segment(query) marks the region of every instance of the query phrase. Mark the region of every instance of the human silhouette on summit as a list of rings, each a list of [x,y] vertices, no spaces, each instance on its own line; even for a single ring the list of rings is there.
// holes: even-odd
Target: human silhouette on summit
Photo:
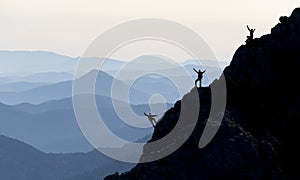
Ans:
[[[158,116],[156,115],[152,115],[150,112],[148,116],[145,112],[144,111],[144,115],[147,117],[149,118],[148,119],[151,123],[154,128],[155,126],[157,123],[157,122],[154,117]]]
[[[246,44],[250,42],[252,39],[253,41],[255,29],[250,29],[248,25],[247,24],[247,28],[250,33],[249,37],[248,35],[247,37]]]
[[[201,84],[203,76],[203,75],[206,71],[205,69],[203,72],[200,70],[197,71],[194,67],[193,69],[198,75],[198,77],[195,81],[195,85],[197,88],[197,84],[198,80],[200,83],[200,87],[201,89]]]

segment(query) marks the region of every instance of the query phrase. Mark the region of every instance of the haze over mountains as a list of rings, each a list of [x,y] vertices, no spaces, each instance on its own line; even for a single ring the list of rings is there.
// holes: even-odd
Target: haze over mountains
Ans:
[[[73,74],[80,57],[73,58],[49,52],[35,51],[31,52],[19,51],[0,51],[1,72],[0,77],[0,103],[1,121],[0,133],[23,141],[37,148],[46,152],[86,152],[92,150],[93,147],[86,141],[77,124],[73,111],[72,96],[72,88]],[[113,81],[119,90],[128,88],[130,79],[132,73],[140,72],[144,71],[142,64],[138,63],[133,66],[126,72],[129,78],[122,82],[115,78],[120,70],[126,63],[126,62],[109,59],[104,63],[101,71],[94,70],[76,79],[84,85],[87,80],[96,75],[95,92],[98,108],[102,110],[102,115],[109,125],[116,133],[124,138],[133,141],[144,137],[151,133],[151,129],[141,130],[136,130],[132,127],[133,133],[130,134],[126,133],[130,128],[121,122],[113,108],[111,90]],[[171,107],[172,103],[181,98],[176,85],[166,77],[155,74],[148,74],[135,80],[134,84],[130,88],[128,96],[130,102],[125,102],[115,99],[125,106],[130,105],[134,112],[142,116],[144,112],[150,112],[149,100],[154,93],[162,94],[167,102],[167,108]],[[186,91],[193,86],[193,82],[186,82],[181,80],[182,77],[178,76],[178,68],[163,66],[162,64],[160,72],[168,71],[169,74],[174,74],[174,78],[182,82],[179,87]],[[194,79],[196,75],[192,69],[193,67],[204,68],[199,65],[193,65],[194,60],[189,60],[181,64]],[[156,67],[155,61],[159,60],[158,57],[146,56],[141,56],[139,61],[152,64]],[[220,68],[211,63],[207,62],[207,73],[220,73]],[[204,79],[204,83],[209,84],[208,79]],[[80,96],[91,96],[88,94],[83,94]],[[99,60],[96,57],[91,60]],[[159,101],[156,103],[165,103]]]
[[[117,170],[121,172],[129,169],[133,164],[119,163],[92,150],[95,148],[86,140],[77,123],[74,113],[72,101],[72,86],[74,72],[80,57],[73,58],[49,52],[36,51],[32,52],[18,51],[0,51],[0,130],[0,179],[38,180],[43,179],[98,179]],[[124,107],[130,106],[135,113],[141,117],[141,121],[147,121],[144,112],[151,112],[162,115],[162,104],[166,103],[167,110],[181,97],[178,89],[187,92],[194,84],[193,80],[197,75],[191,68],[205,69],[216,77],[221,71],[220,67],[208,62],[206,68],[189,60],[176,67],[161,66],[159,70],[160,74],[147,74],[136,79],[133,75],[138,72],[144,72],[143,64],[136,64],[127,71],[126,78],[121,81],[117,78],[119,72],[127,62],[109,59],[103,64],[101,71],[96,68],[76,79],[83,86],[88,86],[87,82],[92,76],[97,76],[95,84],[95,94],[80,94],[76,96],[85,97],[95,97],[100,115],[113,133],[126,140],[144,142],[148,141],[153,130],[151,127],[142,129],[129,126],[119,118],[112,103],[112,99],[122,106],[118,108],[123,111]],[[118,95],[123,95],[123,90],[129,88],[127,101],[115,98],[111,91],[113,82],[116,86]],[[151,56],[142,56],[139,60],[157,67],[152,61],[161,60]],[[191,76],[191,81],[184,81],[182,76],[176,72],[183,69]],[[155,93],[163,95],[164,99],[157,99],[153,102],[149,101]],[[204,77],[204,84],[208,85],[211,81]],[[175,79],[182,82],[176,85],[171,79]],[[163,76],[164,71],[173,76]],[[134,79],[134,83],[130,86],[129,82]],[[160,109],[157,113],[154,109]],[[52,153],[64,153],[62,154],[50,154]]]
[[[2,75],[15,75],[19,76],[33,74],[37,73],[52,72],[64,72],[73,73],[79,58],[70,58],[70,57],[57,54],[51,52],[39,51],[32,51],[34,52],[26,51],[0,51],[0,62],[1,64],[0,71]]]
[[[79,60],[79,58],[72,58],[48,52],[38,52],[0,51],[1,72],[0,79],[0,102],[7,104],[18,104],[26,102],[28,103],[37,104],[45,102],[49,100],[56,100],[73,96],[72,95],[72,86],[73,74]],[[148,103],[149,96],[159,88],[165,91],[168,102],[173,102],[180,98],[174,88],[174,84],[169,81],[170,77],[145,75],[141,81],[135,83],[135,84],[131,89],[131,93],[136,95],[131,97],[131,102],[134,104],[144,104]],[[98,79],[96,83],[96,94],[110,97],[111,84],[115,79],[114,77],[125,63],[125,62],[109,59],[103,64],[102,71],[101,70],[98,75]],[[208,66],[206,68],[208,73],[212,73],[215,78],[220,74],[222,67],[213,67],[214,64],[206,61]],[[198,65],[191,64],[192,60],[190,60],[183,64],[189,74],[194,78],[197,75],[193,72],[192,67],[205,68]],[[138,64],[131,68],[131,70],[126,72],[130,78],[130,72],[143,71],[143,66]],[[168,74],[174,74],[174,77],[180,81],[180,77],[176,77],[176,73],[179,69],[163,69],[160,71],[164,72],[169,71]],[[186,84],[184,80],[180,86],[186,93],[192,87],[192,83]],[[150,62],[157,57],[141,56],[142,60],[146,62]],[[98,71],[91,71],[91,72],[83,76],[82,81],[89,76],[93,76]],[[117,83],[125,89],[126,83],[127,82]],[[204,79],[204,84],[208,84],[213,80]],[[146,84],[151,84],[151,86],[144,88]],[[225,62],[220,64],[225,67]]]

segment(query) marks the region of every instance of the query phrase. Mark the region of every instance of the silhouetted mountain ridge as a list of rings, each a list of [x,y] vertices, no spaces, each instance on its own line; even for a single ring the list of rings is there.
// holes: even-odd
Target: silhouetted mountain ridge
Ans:
[[[239,47],[234,56],[231,63],[224,71],[227,87],[227,104],[225,114],[219,130],[213,140],[204,149],[198,149],[199,139],[205,125],[215,126],[207,121],[208,110],[201,109],[199,118],[194,131],[185,144],[169,156],[153,162],[137,164],[132,170],[120,175],[116,173],[107,177],[106,179],[300,179],[296,164],[299,162],[299,148],[295,145],[298,130],[297,123],[300,119],[299,73],[300,61],[300,8],[296,8],[290,17],[280,17],[280,23],[273,28],[271,34],[265,35]],[[155,129],[151,141],[162,137],[172,129],[177,122],[181,109],[181,101],[177,101],[173,108],[166,112],[164,116]],[[184,96],[183,100],[187,101],[193,109],[195,88],[191,92]],[[207,99],[207,89],[201,87],[198,91],[200,100]],[[146,143],[141,159],[149,156],[148,148]],[[220,80],[212,82],[211,87],[220,85]],[[215,116],[221,115],[217,112]]]

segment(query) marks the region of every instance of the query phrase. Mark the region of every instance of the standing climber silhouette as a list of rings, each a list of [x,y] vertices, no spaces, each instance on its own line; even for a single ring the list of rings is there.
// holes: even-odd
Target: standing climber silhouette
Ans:
[[[152,115],[150,112],[148,116],[145,112],[144,111],[144,115],[147,117],[149,118],[148,119],[151,123],[154,128],[155,126],[157,123],[157,122],[154,117],[158,116],[156,115]]]
[[[194,67],[193,69],[198,75],[198,77],[195,81],[195,85],[197,88],[197,84],[198,80],[200,83],[200,87],[201,89],[201,84],[203,76],[203,75],[206,71],[205,69],[203,72],[200,70],[197,71]]]
[[[250,34],[251,35],[247,36],[247,40],[246,41],[245,40],[246,44],[250,42],[252,39],[253,41],[255,29],[250,29],[248,25],[247,24],[247,28],[250,33]]]

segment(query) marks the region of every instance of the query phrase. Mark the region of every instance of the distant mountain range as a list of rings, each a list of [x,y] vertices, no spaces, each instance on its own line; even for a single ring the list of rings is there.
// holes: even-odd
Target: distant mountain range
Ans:
[[[52,52],[38,51],[0,51],[0,65],[1,63],[0,71],[2,75],[19,75],[40,73],[47,72],[64,72],[73,73],[79,59],[80,58],[73,58],[66,56],[57,54]]]
[[[20,51],[0,51],[0,110],[1,114],[0,121],[0,134],[4,134],[23,141],[46,152],[87,152],[93,148],[87,141],[82,134],[78,126],[73,112],[72,93],[73,73],[80,59],[79,57],[73,58],[49,52],[37,51],[30,52]],[[126,78],[121,81],[117,78],[118,73],[126,64],[126,62],[112,59],[106,59],[100,70],[93,70],[75,80],[84,86],[88,86],[88,79],[92,77],[97,76],[95,84],[95,95],[98,107],[101,111],[104,119],[113,132],[125,139],[133,141],[152,132],[151,129],[138,130],[130,127],[121,122],[114,109],[112,103],[112,99],[131,107],[136,114],[143,116],[143,112],[150,112],[149,99],[155,94],[159,94],[163,96],[169,109],[173,104],[169,102],[175,102],[181,98],[178,88],[185,92],[195,85],[193,81],[197,76],[192,68],[203,69],[205,68],[191,59],[177,66],[168,67],[168,64],[160,64],[158,72],[162,74],[166,73],[173,75],[168,77],[158,74],[147,74],[138,78],[133,75],[136,73],[145,71],[143,64],[145,63],[157,69],[156,61],[161,61],[160,57],[144,56],[140,56],[137,62],[126,71]],[[210,61],[204,61],[206,71],[216,77],[221,72],[220,68]],[[112,97],[111,91],[113,81],[117,89],[118,96],[128,96],[128,102]],[[191,76],[191,80],[187,81],[178,72],[183,69]],[[207,85],[211,81],[204,77],[203,82]],[[128,83],[130,80],[135,80],[131,87]],[[128,94],[120,90],[128,89],[130,90]],[[104,60],[100,58],[91,58],[90,60]],[[178,83],[176,84],[169,79],[176,79]],[[91,94],[82,94],[79,96],[91,96]],[[158,101],[157,104],[164,103]],[[127,132],[132,130],[132,134]]]
[[[0,121],[0,133],[8,136],[16,138],[36,147],[45,152],[85,152],[89,151],[93,148],[84,137],[79,128],[74,114],[72,101],[71,97],[66,99],[50,101],[39,105],[34,105],[27,103],[11,106],[0,103],[0,112],[1,116]],[[139,129],[131,127],[121,122],[114,109],[110,98],[103,96],[96,96],[97,106],[101,116],[105,121],[110,129],[118,136],[131,141],[134,141],[151,133],[152,129]],[[149,105],[132,105],[133,110],[138,114],[142,116],[144,112],[149,112],[150,108]],[[168,108],[170,108],[172,104],[168,104]],[[85,97],[90,95],[81,95]],[[123,106],[127,105],[125,102]]]
[[[6,91],[0,92],[0,102],[7,104],[17,104],[26,102],[36,104],[42,103],[51,100],[56,100],[65,98],[72,97],[72,83],[71,79],[70,81],[64,81],[54,84],[38,86],[27,90],[18,92],[12,91]],[[96,85],[96,92],[95,90],[96,95],[100,95],[108,97],[111,97],[111,86],[114,78],[107,74],[103,72],[99,72]],[[87,79],[92,76],[96,76],[97,71],[92,71],[78,79],[82,84],[86,84]],[[138,97],[150,96],[142,92],[132,89],[137,98],[135,102],[143,104],[138,101]],[[115,83],[122,87],[127,86],[127,85],[117,80],[116,79]],[[10,87],[14,89],[17,87]],[[30,85],[36,85],[35,83]]]
[[[44,72],[42,73],[36,73],[28,75],[22,76],[0,76],[0,85],[10,84],[22,82],[35,83],[46,83],[44,84],[56,83],[64,81],[72,80],[73,78],[73,74],[65,72]]]
[[[86,153],[57,154],[50,154],[44,153],[36,149],[35,148],[17,140],[0,135],[0,169],[1,179],[6,180],[64,180],[71,179],[73,180],[77,177],[90,177],[87,179],[92,180],[103,179],[107,174],[112,173],[115,168],[122,172],[130,169],[134,165],[117,161],[103,155],[96,150]],[[90,176],[84,174],[91,174],[94,176],[88,175]]]
[[[6,83],[0,84],[0,92],[20,92],[28,90],[42,86],[49,85],[46,83],[42,83],[42,81],[40,82],[23,82],[22,81],[18,82]]]
[[[89,72],[78,79],[82,84],[86,84],[87,79],[97,74],[97,80],[95,84],[96,88],[95,94],[103,96],[111,97],[111,89],[113,80],[118,85],[118,89],[127,89],[129,80],[136,80],[131,87],[129,97],[130,104],[147,104],[149,99],[153,94],[162,94],[167,102],[174,102],[181,98],[177,88],[179,88],[185,93],[194,86],[193,81],[197,76],[192,68],[202,69],[206,69],[206,74],[211,75],[212,79],[203,78],[203,84],[207,85],[220,75],[222,69],[226,64],[223,62],[217,64],[212,61],[199,61],[204,64],[199,64],[194,60],[189,60],[176,66],[169,67],[167,63],[160,63],[159,68],[156,62],[164,62],[162,58],[151,56],[142,56],[136,59],[137,63],[131,63],[126,70],[126,78],[121,81],[118,80],[117,74],[124,66],[128,66],[125,62],[112,59],[94,58],[88,58],[83,60],[94,61],[103,61],[101,71],[95,70]],[[63,99],[72,96],[72,86],[73,74],[80,59],[79,57],[73,58],[49,52],[39,51],[28,52],[24,51],[0,51],[0,102],[11,105],[23,103],[39,104],[47,101]],[[135,77],[136,72],[147,72],[144,67],[145,63],[152,65],[154,69],[157,69],[160,75],[155,76],[146,74],[142,77]],[[187,81],[182,74],[178,74],[182,68],[191,76],[191,81]],[[162,75],[166,73],[173,76],[164,77]],[[175,80],[180,83],[174,84],[170,79]]]
[[[54,72],[61,73],[61,72],[73,74],[74,71],[81,57],[70,57],[58,54],[52,52],[42,51],[0,51],[0,65],[1,63],[0,72],[0,77],[9,76],[27,76],[32,74]],[[101,66],[101,70],[111,75],[111,76],[115,76],[117,71],[127,62],[111,59],[105,59],[102,67]],[[200,60],[197,62],[202,62],[205,67],[211,66],[212,67],[216,66],[216,64],[209,60]],[[192,60],[188,60],[180,65],[185,66],[191,64],[199,64]],[[225,67],[228,63],[220,60],[220,67]],[[93,58],[90,60],[100,60],[104,60],[103,58]],[[142,58],[146,61],[149,56],[143,56]],[[1,77],[0,80],[1,83]]]

